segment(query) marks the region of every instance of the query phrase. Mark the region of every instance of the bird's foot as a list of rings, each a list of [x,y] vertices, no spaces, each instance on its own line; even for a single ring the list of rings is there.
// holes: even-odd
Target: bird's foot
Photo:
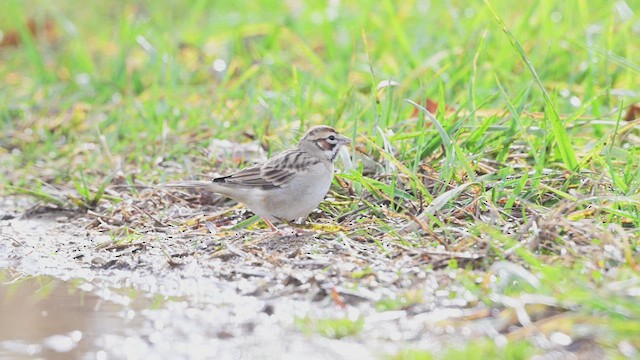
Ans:
[[[267,219],[262,219],[270,228],[275,234],[282,236],[297,236],[310,233],[314,231],[312,231],[292,225],[292,223],[287,221],[281,221],[288,226],[283,229],[278,229],[272,222]]]

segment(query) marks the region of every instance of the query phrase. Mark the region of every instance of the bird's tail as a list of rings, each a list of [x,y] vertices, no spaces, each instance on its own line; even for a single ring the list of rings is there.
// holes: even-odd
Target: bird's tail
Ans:
[[[157,187],[161,189],[197,189],[215,193],[234,199],[242,203],[244,199],[244,192],[237,193],[231,189],[214,182],[210,181],[199,181],[195,180],[191,181],[189,180],[187,181],[181,181],[158,184]]]
[[[210,188],[213,182],[209,181],[202,181],[193,180],[189,181],[181,181],[173,182],[158,184],[157,186],[161,188]]]

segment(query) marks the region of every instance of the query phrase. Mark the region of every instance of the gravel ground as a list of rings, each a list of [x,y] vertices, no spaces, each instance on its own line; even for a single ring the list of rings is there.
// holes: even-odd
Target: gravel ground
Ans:
[[[269,358],[304,357],[316,359],[334,358],[372,358],[395,354],[405,348],[437,350],[444,345],[487,333],[486,325],[474,322],[462,327],[438,325],[446,319],[466,316],[483,311],[474,296],[453,284],[451,272],[438,271],[409,249],[395,249],[394,253],[380,251],[379,244],[346,237],[342,232],[307,231],[302,234],[280,235],[264,230],[242,230],[219,233],[195,233],[178,226],[140,232],[124,239],[95,229],[96,217],[81,213],[32,208],[23,212],[19,199],[4,198],[4,210],[0,228],[0,263],[14,278],[47,276],[64,281],[66,285],[119,306],[127,328],[112,332],[107,328],[87,346],[83,357],[90,358],[92,353],[132,358],[150,357],[195,358]]]

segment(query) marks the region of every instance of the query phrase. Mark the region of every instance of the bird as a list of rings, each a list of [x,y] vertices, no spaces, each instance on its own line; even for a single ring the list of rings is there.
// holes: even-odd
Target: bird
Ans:
[[[262,218],[272,231],[279,232],[273,222],[291,221],[308,216],[319,204],[328,192],[334,176],[334,161],[341,147],[351,143],[351,139],[339,133],[331,126],[319,125],[310,128],[302,137],[295,148],[284,151],[265,161],[243,169],[233,174],[214,178],[210,181],[183,181],[161,184],[165,187],[192,188],[202,188],[243,203],[247,208]]]

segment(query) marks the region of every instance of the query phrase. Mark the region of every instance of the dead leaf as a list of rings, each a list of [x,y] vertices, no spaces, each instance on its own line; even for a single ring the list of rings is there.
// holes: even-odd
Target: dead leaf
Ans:
[[[631,104],[627,109],[626,116],[625,114],[624,120],[628,122],[636,119],[640,119],[640,104],[636,103],[635,104]]]
[[[432,114],[436,114],[440,106],[438,102],[434,100],[428,98],[424,103],[424,107]],[[448,112],[454,112],[455,110],[456,109],[448,105],[445,105],[445,111]],[[419,114],[419,110],[418,108],[414,108],[411,117],[417,117]],[[426,126],[430,126],[430,122],[429,124]]]
[[[27,30],[34,39],[40,38],[45,40],[50,43],[57,41],[59,36],[55,22],[49,18],[45,18],[44,21],[38,21],[33,18],[29,18],[26,23]],[[22,44],[22,38],[19,29],[12,29],[7,31],[0,41],[0,47],[16,47]]]

